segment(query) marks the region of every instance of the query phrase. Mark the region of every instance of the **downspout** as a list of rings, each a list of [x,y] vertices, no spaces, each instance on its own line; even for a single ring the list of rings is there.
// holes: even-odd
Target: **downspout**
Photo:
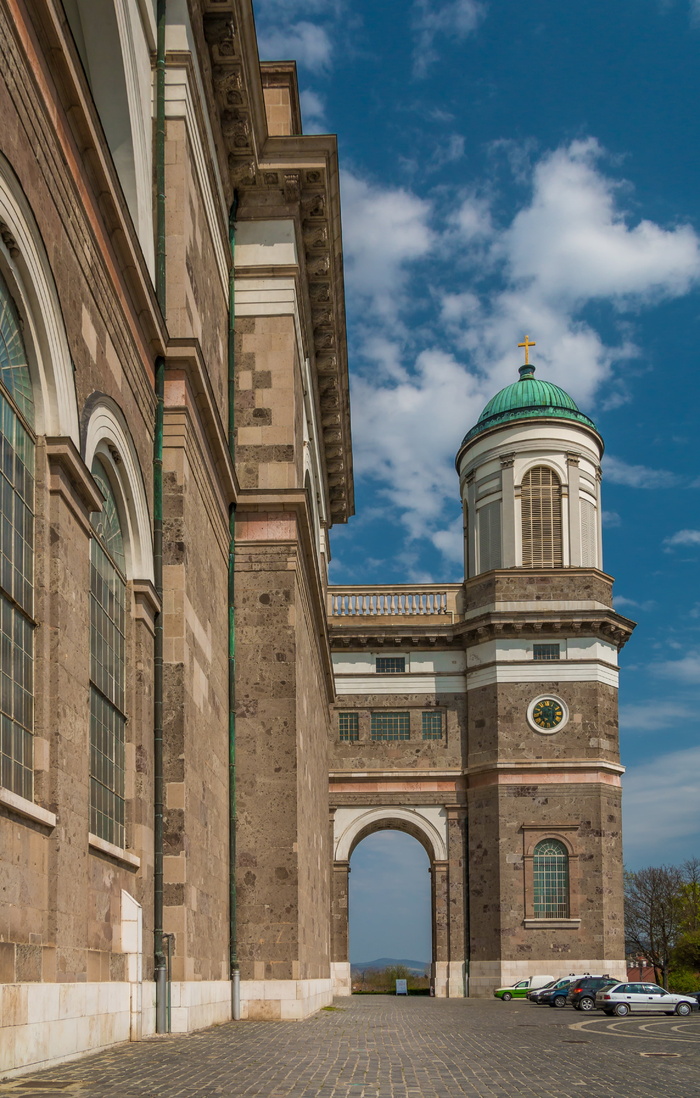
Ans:
[[[167,1033],[167,970],[163,944],[164,902],[163,867],[164,839],[163,699],[163,448],[165,359],[158,355],[155,366],[155,388],[156,402],[153,469],[154,515],[154,583],[161,608],[155,619],[154,654],[154,956],[156,1004],[156,1033]],[[156,115],[155,154],[156,184],[156,293],[162,316],[166,316],[165,200],[165,52],[166,0],[157,0]]]
[[[230,505],[229,516],[228,605],[228,674],[229,696],[229,967],[230,971],[232,1020],[240,1020],[240,973],[238,955],[236,871],[237,808],[236,797],[236,724],[235,663],[235,502]],[[238,205],[238,195],[235,190],[229,214],[229,241],[231,257],[229,279],[228,358],[228,439],[231,462],[235,464],[235,295],[234,286],[235,224]]]

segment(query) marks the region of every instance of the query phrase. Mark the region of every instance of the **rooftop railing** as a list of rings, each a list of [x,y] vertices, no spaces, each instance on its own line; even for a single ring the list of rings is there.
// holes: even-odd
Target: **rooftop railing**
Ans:
[[[387,585],[365,586],[333,586],[328,589],[328,614],[332,623],[344,618],[389,617],[411,618],[416,617],[431,617],[447,622],[454,621],[458,614],[458,597],[462,589],[462,584],[445,584],[441,585]]]

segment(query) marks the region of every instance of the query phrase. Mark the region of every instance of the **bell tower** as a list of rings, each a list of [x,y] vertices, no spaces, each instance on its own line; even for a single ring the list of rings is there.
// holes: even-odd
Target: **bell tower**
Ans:
[[[469,845],[469,994],[480,994],[531,975],[590,971],[625,976],[621,825],[621,781],[617,713],[618,653],[635,625],[612,610],[612,579],[603,570],[601,527],[601,460],[604,444],[593,422],[560,387],[536,377],[527,336],[519,379],[494,396],[464,440],[457,455],[465,534],[465,615],[461,627],[466,655],[467,724],[466,738]]]

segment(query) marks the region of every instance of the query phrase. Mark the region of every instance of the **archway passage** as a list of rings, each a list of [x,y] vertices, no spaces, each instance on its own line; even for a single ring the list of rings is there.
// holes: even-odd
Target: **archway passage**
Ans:
[[[433,958],[433,926],[431,892],[430,859],[424,846],[406,832],[390,829],[383,829],[367,836],[355,845],[350,861],[349,896],[349,946],[354,990],[369,990],[380,985],[374,974],[389,968],[397,968],[395,975],[403,975],[403,968],[416,987],[429,986],[422,978],[431,971]]]
[[[375,803],[362,805],[340,805],[333,807],[334,848],[332,914],[332,966],[335,994],[342,995],[351,994],[351,975],[348,916],[349,912],[350,861],[356,848],[365,840],[378,833],[398,832],[417,841],[422,846],[429,863],[432,950],[431,978],[435,996],[462,997],[468,992],[466,978],[466,946],[467,934],[465,900],[466,833],[464,808],[457,804],[383,805]],[[412,881],[420,880],[420,874],[412,873]]]

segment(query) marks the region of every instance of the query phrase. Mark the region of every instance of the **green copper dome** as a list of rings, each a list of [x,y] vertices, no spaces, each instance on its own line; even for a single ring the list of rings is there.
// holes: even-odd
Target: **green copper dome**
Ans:
[[[580,411],[571,397],[556,384],[534,378],[534,367],[530,364],[521,367],[519,380],[505,387],[490,400],[481,414],[477,423],[463,439],[462,446],[480,434],[496,426],[525,419],[542,417],[571,420],[580,423],[596,431],[595,425],[591,419]]]

